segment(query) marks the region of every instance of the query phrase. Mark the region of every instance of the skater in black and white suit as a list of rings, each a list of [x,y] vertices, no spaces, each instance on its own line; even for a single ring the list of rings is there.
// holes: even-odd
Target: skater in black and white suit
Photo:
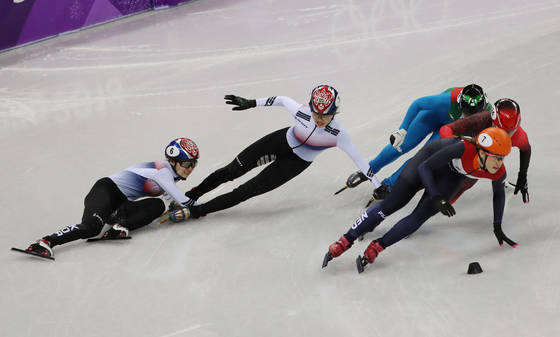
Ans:
[[[225,96],[226,103],[235,105],[234,110],[243,110],[257,106],[284,106],[293,116],[296,122],[291,127],[287,127],[268,134],[245,149],[229,164],[215,171],[185,195],[192,199],[197,200],[206,193],[214,189],[221,184],[238,178],[256,167],[270,163],[255,177],[228,193],[219,196],[207,202],[190,208],[192,217],[198,217],[234,206],[252,197],[271,191],[297,176],[309,166],[316,156],[327,148],[338,147],[347,153],[361,171],[371,180],[376,188],[381,185],[369,168],[367,162],[362,158],[352,142],[349,135],[335,118],[338,108],[338,93],[333,87],[326,85],[320,85],[313,90],[310,101],[308,105],[301,104],[288,97],[281,96],[249,100],[238,96],[230,95]]]

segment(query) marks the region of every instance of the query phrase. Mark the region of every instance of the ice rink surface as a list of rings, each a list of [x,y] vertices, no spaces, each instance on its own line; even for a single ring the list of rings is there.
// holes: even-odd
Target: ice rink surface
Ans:
[[[104,336],[164,337],[261,336],[498,337],[502,336],[551,337],[560,335],[560,235],[558,197],[560,175],[558,154],[560,53],[560,0],[511,1],[466,1],[206,0],[196,0],[174,9],[147,13],[0,54],[0,151],[3,163],[0,208],[3,220],[0,281],[2,290],[0,324],[3,336],[75,337]],[[530,205],[524,205],[519,196],[508,198],[503,229],[520,247],[499,246],[492,232],[491,183],[482,180],[456,203],[456,217],[434,216],[410,238],[388,248],[362,275],[357,273],[354,260],[370,242],[411,211],[417,199],[385,221],[375,232],[321,270],[321,263],[328,246],[350,227],[372,192],[370,183],[333,197],[356,167],[340,149],[328,149],[301,175],[280,188],[227,210],[181,224],[150,226],[131,233],[134,239],[125,242],[71,243],[54,249],[56,262],[41,261],[8,251],[13,246],[24,248],[39,237],[80,221],[84,197],[96,180],[136,163],[163,158],[163,147],[174,137],[194,138],[202,151],[198,167],[181,188],[188,190],[255,140],[294,121],[283,108],[258,108],[234,113],[222,100],[226,93],[252,98],[285,95],[305,104],[314,85],[327,82],[339,89],[343,111],[338,117],[365,158],[374,158],[400,124],[409,104],[416,98],[473,82],[484,86],[492,102],[502,96],[517,99],[533,150],[529,172]],[[506,160],[510,180],[515,182],[520,159],[516,148]],[[206,194],[201,201],[231,190],[247,177]],[[380,179],[387,176],[416,150],[379,172]],[[485,272],[467,276],[468,262],[479,261]]]

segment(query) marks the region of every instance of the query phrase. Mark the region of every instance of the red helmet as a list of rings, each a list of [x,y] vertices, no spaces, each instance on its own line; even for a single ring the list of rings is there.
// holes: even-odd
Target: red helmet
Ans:
[[[339,98],[338,93],[336,89],[328,85],[320,85],[312,90],[311,97],[309,102],[309,106],[312,112],[321,115],[333,115],[338,112],[339,104]]]
[[[494,103],[494,108],[491,114],[492,120],[494,125],[507,131],[515,131],[519,126],[521,121],[520,108],[518,104],[512,99],[506,98],[502,98]]]

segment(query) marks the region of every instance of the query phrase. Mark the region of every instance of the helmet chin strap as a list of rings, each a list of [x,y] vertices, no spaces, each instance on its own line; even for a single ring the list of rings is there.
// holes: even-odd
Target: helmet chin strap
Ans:
[[[488,172],[487,167],[486,169],[486,164],[488,156],[488,155],[485,154],[485,157],[483,162],[482,160],[482,164],[481,168],[485,171]],[[480,159],[480,154],[479,157]]]

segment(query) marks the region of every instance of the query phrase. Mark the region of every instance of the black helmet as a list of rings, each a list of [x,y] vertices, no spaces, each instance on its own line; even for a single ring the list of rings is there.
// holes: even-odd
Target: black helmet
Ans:
[[[457,102],[459,106],[459,110],[464,116],[468,116],[478,112],[481,112],[487,104],[487,99],[486,95],[483,90],[479,85],[473,84],[469,84],[462,89],[457,98]]]

